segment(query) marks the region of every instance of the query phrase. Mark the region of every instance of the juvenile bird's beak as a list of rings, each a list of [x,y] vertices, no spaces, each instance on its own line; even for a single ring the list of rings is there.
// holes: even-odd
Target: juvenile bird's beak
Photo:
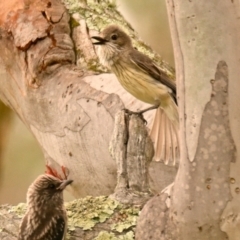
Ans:
[[[93,42],[94,45],[103,45],[107,42],[109,41],[101,37],[97,36],[93,36],[92,39],[94,39],[98,41],[99,42]]]
[[[70,184],[74,181],[72,180],[63,180],[59,187],[57,189],[62,191],[63,190]]]

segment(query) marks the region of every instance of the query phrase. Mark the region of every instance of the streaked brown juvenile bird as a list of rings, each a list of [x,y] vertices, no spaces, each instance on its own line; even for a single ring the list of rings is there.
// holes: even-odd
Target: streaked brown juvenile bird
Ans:
[[[154,160],[159,161],[163,161],[167,164],[171,165],[175,165],[179,158],[178,135],[179,120],[176,97],[176,87],[175,82],[168,77],[151,59],[134,48],[131,41],[130,37],[116,25],[110,25],[101,32],[100,36],[94,36],[93,39],[98,40],[92,44],[98,45],[97,50],[97,54],[102,64],[110,69],[117,77],[122,86],[131,94],[138,99],[154,106],[139,112],[142,113],[151,109],[157,108],[150,135],[154,143],[155,149],[155,155]]]
[[[67,218],[66,211],[64,207],[63,196],[63,192],[64,188],[73,182],[72,180],[63,180],[56,176],[49,174],[45,174],[39,176],[30,186],[27,193],[27,211],[21,222],[19,233],[18,240],[63,240],[65,236],[67,225]]]

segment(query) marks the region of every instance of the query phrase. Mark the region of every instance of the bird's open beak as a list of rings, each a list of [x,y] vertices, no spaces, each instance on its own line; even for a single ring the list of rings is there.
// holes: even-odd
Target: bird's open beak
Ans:
[[[98,41],[99,42],[93,42],[94,45],[103,45],[107,42],[109,41],[105,39],[98,36],[93,36],[92,39],[94,39]]]
[[[70,184],[74,181],[72,180],[63,180],[59,187],[57,189],[62,191],[63,190]]]

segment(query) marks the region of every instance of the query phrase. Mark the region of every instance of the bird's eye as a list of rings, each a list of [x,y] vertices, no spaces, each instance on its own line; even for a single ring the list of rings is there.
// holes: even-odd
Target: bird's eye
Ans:
[[[53,184],[49,184],[48,187],[50,189],[54,189],[55,187],[55,185]]]
[[[118,37],[117,34],[113,34],[112,36],[111,34],[111,39],[113,40],[117,40]]]

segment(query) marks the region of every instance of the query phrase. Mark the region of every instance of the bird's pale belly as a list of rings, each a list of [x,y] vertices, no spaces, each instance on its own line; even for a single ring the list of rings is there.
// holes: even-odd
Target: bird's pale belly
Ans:
[[[144,72],[140,72],[135,69],[122,70],[118,69],[114,69],[114,72],[122,86],[131,94],[138,99],[144,102],[148,103],[152,105],[164,104],[164,102],[169,100],[170,97],[168,88],[157,81],[150,76],[145,74]]]

